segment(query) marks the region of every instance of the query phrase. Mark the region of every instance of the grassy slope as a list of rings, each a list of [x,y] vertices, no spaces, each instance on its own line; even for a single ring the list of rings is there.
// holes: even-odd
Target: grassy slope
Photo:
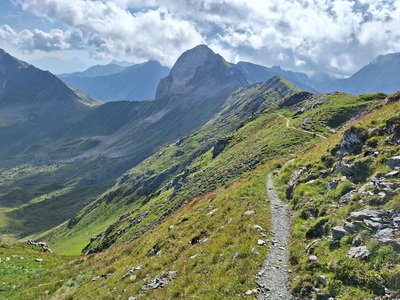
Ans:
[[[287,130],[281,124],[282,120],[272,114],[257,116],[265,107],[274,103],[281,93],[289,93],[288,82],[280,80],[252,87],[232,97],[219,114],[200,130],[162,149],[120,178],[117,184],[74,218],[70,223],[69,230],[66,226],[50,237],[55,250],[64,253],[71,243],[82,244],[111,225],[122,215],[132,211],[132,216],[108,228],[108,236],[99,243],[100,238],[92,244],[91,249],[103,249],[114,243],[120,244],[129,241],[138,231],[147,230],[156,224],[187,201],[199,195],[213,190],[228,181],[237,178],[242,173],[253,169],[264,158],[280,155],[306,141],[307,136]],[[228,141],[225,150],[213,159],[213,147],[220,138]],[[130,221],[133,217],[148,213],[138,225]]]
[[[343,175],[333,174],[326,164],[330,160],[337,160],[333,154],[339,143],[344,130],[342,130],[315,148],[287,164],[281,170],[278,181],[281,186],[281,196],[285,197],[284,191],[286,187],[284,183],[288,181],[293,171],[304,165],[311,167],[305,175],[312,174],[317,175],[316,181],[306,184],[304,179],[297,185],[291,203],[296,211],[292,238],[290,259],[295,268],[293,290],[296,295],[302,297],[315,297],[317,292],[310,289],[314,286],[318,287],[320,293],[327,297],[335,297],[335,299],[355,299],[368,298],[384,294],[384,286],[394,291],[400,291],[398,279],[400,275],[399,261],[399,251],[390,246],[381,246],[366,233],[363,237],[365,245],[372,253],[367,261],[347,257],[347,252],[351,246],[352,236],[348,235],[342,239],[339,246],[332,246],[328,237],[330,228],[342,224],[352,211],[357,211],[369,205],[371,209],[400,209],[400,198],[398,193],[387,198],[383,201],[376,201],[376,197],[370,197],[359,194],[348,204],[337,209],[332,205],[338,205],[339,198],[350,190],[360,188],[367,180],[360,182],[352,182],[348,180],[341,182],[337,189],[330,192],[326,192],[328,180],[339,179]],[[390,170],[386,163],[388,157],[400,154],[398,145],[391,145],[387,143],[388,135],[370,134],[365,143],[380,153],[371,160],[369,166],[372,176],[381,173],[385,174]],[[358,119],[351,125],[366,131],[373,128],[384,128],[387,124],[387,120],[394,120],[400,115],[400,102],[382,106],[384,107]],[[309,252],[306,247],[319,238],[307,238],[307,234],[321,222],[326,222],[323,227],[326,232]],[[322,285],[316,280],[316,275],[324,275],[328,283],[326,287]],[[310,262],[307,257],[314,253],[319,259],[315,262]],[[328,174],[322,177],[316,174]],[[393,183],[400,181],[393,179]]]
[[[0,295],[6,298],[19,299],[35,298],[48,299],[52,298],[79,299],[92,297],[106,299],[134,296],[141,298],[169,299],[174,298],[240,299],[245,297],[244,292],[255,287],[255,275],[268,248],[256,246],[260,233],[252,227],[256,224],[269,229],[270,215],[266,200],[265,182],[266,174],[283,161],[287,161],[293,155],[301,155],[302,159],[283,168],[282,181],[296,168],[308,160],[317,160],[321,152],[331,148],[340,140],[339,133],[307,152],[304,147],[295,154],[294,150],[303,142],[312,141],[309,134],[287,129],[284,120],[273,113],[260,114],[237,130],[230,138],[230,143],[216,158],[212,159],[211,148],[195,158],[192,162],[199,174],[218,174],[219,181],[238,167],[245,165],[249,160],[248,156],[253,158],[264,153],[257,168],[241,175],[228,176],[228,182],[216,189],[211,185],[211,191],[193,199],[188,195],[182,194],[182,199],[189,200],[187,204],[140,236],[133,242],[109,249],[101,253],[78,257],[74,259],[62,256],[51,256],[53,260],[67,260],[58,266],[49,263],[46,269],[38,268],[32,269],[30,274],[21,276],[17,280],[17,284],[6,284]],[[167,271],[178,271],[177,278],[171,282],[163,289],[141,292],[142,286],[151,281],[155,276]],[[160,200],[171,194],[176,184],[162,191],[143,206],[138,208],[139,212],[160,205]],[[305,244],[302,235],[304,222],[296,221],[292,251],[296,251],[296,245],[300,250]],[[396,113],[392,106],[387,106],[373,114],[374,119]],[[155,168],[161,168],[162,163],[166,164],[171,163],[169,153],[174,153],[177,149],[170,145],[160,157],[167,154],[168,159],[160,161],[160,165],[151,164]],[[195,135],[191,135],[184,147],[196,147]],[[125,276],[128,270],[139,265],[143,268]],[[254,210],[256,214],[249,216],[242,215],[246,210]],[[7,271],[17,267],[5,264],[1,266]],[[292,252],[292,256],[301,259],[304,254]],[[153,249],[160,254],[153,256],[146,255]],[[193,244],[188,244],[197,236],[201,242]],[[7,250],[2,256],[10,256],[14,250]],[[309,272],[310,268],[306,266],[305,270],[297,269],[299,275],[304,271]],[[3,281],[8,280],[9,272],[5,272]],[[251,248],[255,248],[261,255],[252,252]],[[203,181],[206,185],[217,180]],[[196,188],[189,183],[186,187]],[[194,179],[197,173],[192,173]],[[305,147],[310,148],[312,143]]]

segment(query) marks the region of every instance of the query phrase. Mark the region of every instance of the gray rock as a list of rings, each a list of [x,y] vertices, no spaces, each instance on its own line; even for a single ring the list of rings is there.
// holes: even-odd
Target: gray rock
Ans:
[[[255,211],[254,210],[250,210],[243,213],[245,214],[242,214],[246,216],[253,215],[255,214]]]
[[[362,227],[361,223],[358,221],[354,221],[356,222],[345,222],[344,227],[344,228],[348,233],[352,234],[358,232]]]
[[[358,220],[370,219],[371,218],[380,217],[384,215],[385,214],[383,211],[367,209],[364,209],[357,212],[353,212],[350,214],[353,219]]]
[[[374,229],[378,228],[381,224],[381,223],[366,219],[365,218],[364,222],[367,226]]]
[[[346,234],[346,230],[341,226],[336,226],[332,228],[331,229],[332,238],[335,240],[339,240],[345,236]]]
[[[375,235],[376,238],[381,239],[388,239],[392,238],[394,234],[394,230],[390,228],[384,228],[386,229],[378,230],[378,231]]]
[[[348,252],[348,257],[353,258],[365,259],[366,258],[370,255],[370,251],[365,247],[367,246],[360,246],[358,247],[352,247]]]
[[[363,241],[362,236],[360,235],[358,235],[354,237],[352,241],[352,246],[358,247],[358,246],[362,245]]]
[[[340,142],[339,151],[339,157],[342,158],[349,155],[356,155],[360,153],[361,153],[363,146],[363,132],[352,127],[348,129],[343,133],[343,136]]]
[[[260,238],[257,242],[258,246],[265,246],[266,242],[264,240],[260,240]]]
[[[356,190],[353,190],[349,192],[342,196],[339,201],[339,204],[343,205],[347,205],[353,197],[357,192]]]
[[[400,170],[400,156],[395,156],[390,158],[389,158],[387,162],[388,166],[393,170]]]
[[[378,240],[381,245],[393,245],[395,249],[399,251],[400,249],[400,239],[391,239],[383,238]]]
[[[328,192],[336,189],[339,184],[339,181],[335,179],[331,179],[333,180],[328,180],[327,189]]]
[[[286,195],[287,199],[291,199],[292,197],[293,192],[302,174],[307,171],[307,167],[303,167],[297,170],[292,174],[287,186],[286,193]]]
[[[142,285],[142,290],[158,289],[162,289],[167,283],[175,279],[178,273],[178,271],[168,271],[170,272],[163,273],[157,276],[149,283],[143,286]]]
[[[317,277],[316,275],[316,280],[324,286],[328,285],[327,284],[327,280],[324,275],[318,275]]]
[[[216,208],[212,210],[208,213],[207,214],[207,215],[211,215],[215,213],[217,210],[218,212],[218,208]]]
[[[400,172],[398,171],[394,171],[387,173],[385,176],[385,177],[390,178],[398,178],[400,176]]]
[[[34,260],[37,262],[42,262],[43,260],[44,259],[40,259],[38,258]]]
[[[258,225],[254,225],[253,228],[260,232],[266,232],[267,230]]]
[[[313,262],[317,260],[318,259],[317,256],[313,255],[309,256],[308,260]]]

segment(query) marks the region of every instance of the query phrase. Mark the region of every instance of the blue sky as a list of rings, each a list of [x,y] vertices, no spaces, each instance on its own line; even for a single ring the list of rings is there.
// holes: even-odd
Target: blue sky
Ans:
[[[170,67],[182,52],[201,43],[206,44],[232,62],[243,60],[268,66],[279,65],[283,68],[312,74],[321,72],[338,77],[349,76],[379,55],[400,51],[400,0],[389,1],[384,0],[206,0],[30,0],[3,0],[0,4],[0,47],[21,59],[30,61],[49,56],[66,60],[75,57],[81,59],[81,67],[98,63],[104,63],[113,59],[140,62],[150,59],[155,59]]]

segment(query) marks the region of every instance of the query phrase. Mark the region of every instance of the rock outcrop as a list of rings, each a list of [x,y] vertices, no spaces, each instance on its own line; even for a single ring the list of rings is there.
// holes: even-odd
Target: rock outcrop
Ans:
[[[156,94],[156,98],[161,98],[170,95],[190,95],[195,98],[205,97],[209,98],[217,94],[222,90],[236,88],[242,86],[248,86],[249,84],[243,74],[237,69],[230,66],[220,55],[216,54],[209,48],[205,45],[200,45],[185,52],[180,56],[167,77],[163,78],[159,83]]]

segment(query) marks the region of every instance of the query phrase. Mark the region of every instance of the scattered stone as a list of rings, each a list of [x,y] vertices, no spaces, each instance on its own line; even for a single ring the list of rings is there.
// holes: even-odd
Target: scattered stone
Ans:
[[[137,275],[132,275],[131,277],[130,275],[130,280],[136,280],[137,279]]]
[[[375,235],[376,238],[381,239],[388,239],[392,238],[394,234],[394,230],[391,228],[384,228],[386,229],[378,230],[378,231]]]
[[[251,252],[256,255],[260,255],[260,254],[254,247],[253,249],[252,247]]]
[[[303,167],[297,170],[292,174],[287,186],[286,193],[286,195],[287,199],[291,199],[293,194],[293,192],[302,174],[307,171],[307,167]]]
[[[142,290],[158,289],[162,289],[167,283],[173,280],[177,277],[178,271],[169,271],[165,273],[162,273],[154,278],[151,282],[143,286],[142,285]]]
[[[279,247],[280,250],[285,250],[285,248],[283,247]]]
[[[326,280],[325,276],[321,275],[317,275],[319,276],[316,276],[316,280],[321,284],[324,286],[328,285],[327,284],[327,278]]]
[[[197,254],[194,255],[189,257],[189,259],[193,259],[197,257]]]
[[[378,240],[381,245],[389,245],[389,244],[393,245],[396,250],[399,251],[400,249],[400,239],[391,239],[383,238]]]
[[[253,293],[253,291],[251,290],[249,290],[244,293],[247,295],[252,295]]]
[[[42,259],[38,258],[34,260],[37,262],[42,262],[44,260]]]
[[[308,260],[313,262],[317,260],[318,259],[317,256],[313,255],[309,256]]]
[[[92,281],[96,281],[101,277],[98,276],[96,276],[92,278]]]
[[[339,200],[339,204],[342,205],[347,205],[353,197],[357,192],[358,191],[353,190],[349,192],[342,196]]]
[[[218,212],[218,208],[216,208],[212,210],[208,213],[207,214],[207,215],[211,215],[215,213],[217,210]]]
[[[228,224],[232,224],[231,223],[233,219],[231,218],[228,219]]]
[[[168,231],[170,231],[174,229],[174,227],[175,226],[171,225],[168,227]]]
[[[344,227],[345,231],[351,234],[358,232],[362,227],[361,223],[358,221],[354,221],[356,222],[345,222]]]
[[[390,158],[389,158],[387,162],[388,166],[393,170],[400,170],[400,156],[395,156]]]
[[[368,227],[374,228],[378,228],[381,224],[379,222],[375,222],[371,220],[365,219],[364,222]]]
[[[360,246],[358,247],[352,247],[348,252],[348,257],[353,258],[365,259],[366,258],[370,255],[370,251],[365,247],[367,246]]]
[[[346,234],[346,230],[341,226],[336,226],[331,229],[332,237],[335,240],[339,240],[345,236]]]
[[[255,211],[253,210],[248,210],[250,211],[246,211],[243,215],[248,216],[256,214],[255,213]]]
[[[45,253],[46,252],[53,253],[49,246],[46,242],[39,242],[37,243],[32,240],[28,240],[27,243],[29,245],[37,247],[41,247]]]
[[[385,214],[381,211],[368,209],[364,209],[357,212],[351,212],[351,217],[356,220],[363,220],[378,217],[379,217]]]
[[[232,261],[236,260],[239,255],[239,253],[235,253],[233,257]]]
[[[258,246],[265,246],[266,242],[263,240],[258,239],[258,243],[257,241]]]
[[[387,178],[398,178],[400,176],[400,172],[398,171],[393,171],[388,173],[384,176]]]
[[[267,230],[258,225],[255,225],[252,227],[260,232],[266,232]]]
[[[333,180],[328,180],[327,188],[327,192],[334,190],[338,187],[339,183],[336,179],[331,179]]]
[[[389,289],[385,287],[385,289],[384,290],[386,295],[390,295],[391,294],[391,290],[389,290]]]

